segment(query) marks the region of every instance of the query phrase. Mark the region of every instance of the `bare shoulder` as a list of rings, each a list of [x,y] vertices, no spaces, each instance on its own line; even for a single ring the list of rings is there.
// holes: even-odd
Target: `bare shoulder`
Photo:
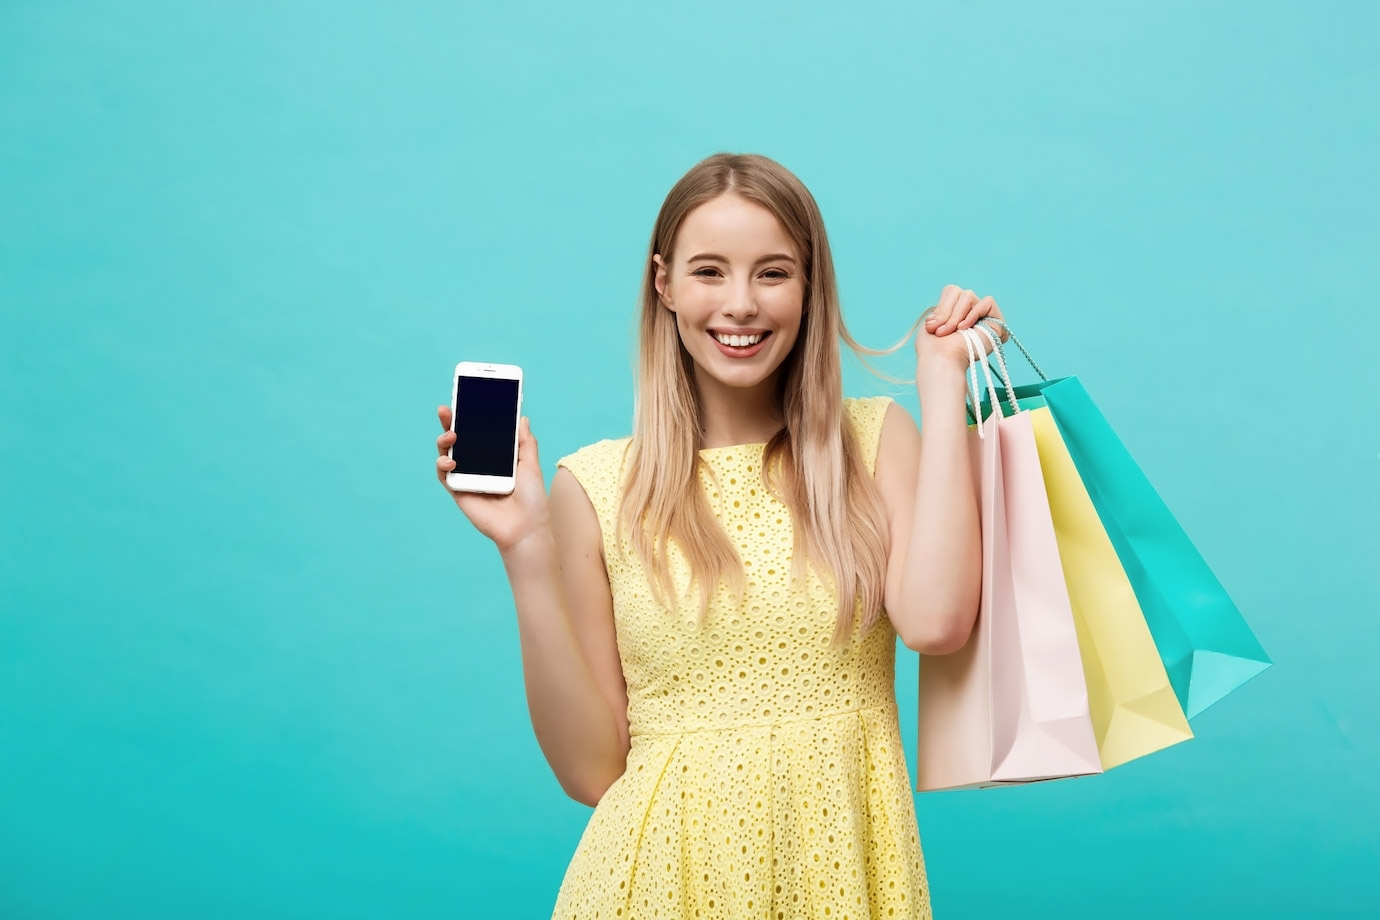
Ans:
[[[603,552],[599,517],[591,499],[574,473],[567,466],[558,466],[551,483],[548,502],[553,535],[564,557],[569,549],[591,551],[602,558]]]
[[[602,523],[615,511],[618,487],[631,438],[602,438],[558,459],[549,494],[549,503],[553,532],[557,538],[578,541],[583,548],[594,550],[596,555],[603,555]]]
[[[875,474],[879,480],[896,468],[909,469],[918,463],[921,438],[919,427],[910,413],[898,401],[891,401],[888,406],[883,422],[879,441]]]
[[[913,499],[919,467],[921,435],[914,418],[900,403],[893,401],[887,408],[880,435],[874,473],[874,479],[892,521],[908,516],[909,504]]]

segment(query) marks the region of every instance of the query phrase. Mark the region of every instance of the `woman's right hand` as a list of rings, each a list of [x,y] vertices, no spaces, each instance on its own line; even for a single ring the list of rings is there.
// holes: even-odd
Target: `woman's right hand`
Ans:
[[[514,491],[507,495],[452,491],[446,484],[446,475],[456,467],[449,453],[458,436],[451,429],[451,408],[443,405],[438,407],[438,415],[443,432],[437,439],[438,457],[436,464],[437,478],[461,510],[481,533],[493,540],[500,552],[506,552],[531,534],[549,526],[548,501],[543,475],[540,468],[536,441],[531,433],[527,416],[520,418],[518,441],[518,459]]]

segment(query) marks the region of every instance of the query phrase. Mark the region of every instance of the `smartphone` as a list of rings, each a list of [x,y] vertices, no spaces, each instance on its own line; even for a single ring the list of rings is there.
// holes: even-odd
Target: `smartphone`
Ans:
[[[521,415],[523,371],[517,365],[462,362],[456,364],[452,394],[452,430],[458,434],[449,454],[456,466],[447,474],[446,484],[453,491],[509,494],[514,490],[517,461],[518,426]]]

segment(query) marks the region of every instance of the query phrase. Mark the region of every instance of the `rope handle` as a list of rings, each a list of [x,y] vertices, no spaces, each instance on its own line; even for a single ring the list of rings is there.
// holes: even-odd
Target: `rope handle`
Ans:
[[[976,421],[976,428],[979,438],[985,438],[984,423],[980,409],[981,400],[979,394],[977,374],[977,365],[979,361],[979,353],[974,342],[966,330],[958,330],[962,336],[968,355],[969,364],[965,376],[965,385],[966,391],[965,406],[970,417]],[[970,400],[971,406],[967,405]]]
[[[985,351],[978,336],[981,332],[995,347],[996,339],[989,330],[964,329],[958,330],[963,337],[969,357],[969,394],[974,402],[971,413],[976,420],[979,437],[985,438],[984,422],[981,416],[976,371],[977,366],[981,366],[986,382],[989,399],[1000,415],[1000,397],[997,391],[989,365],[985,360]],[[1020,411],[1008,384],[1008,389],[1012,398],[1012,414]]]
[[[1047,382],[1049,379],[1030,354],[1004,321],[998,318],[990,316],[986,316],[978,321],[978,325],[987,325],[1006,332],[1011,342],[1015,344],[1031,366],[1043,381]],[[998,334],[998,343],[1001,338]]]
[[[986,337],[992,348],[992,354],[996,359],[1000,367],[999,376],[1006,390],[1011,408],[1011,414],[1014,415],[1021,411],[1019,405],[1014,388],[1010,382],[1010,374],[1004,356],[1000,336],[995,334],[987,327],[979,325],[972,330],[975,334],[979,332]],[[999,400],[993,392],[992,397],[992,404],[996,410],[1000,410]],[[985,369],[988,364],[984,363]]]

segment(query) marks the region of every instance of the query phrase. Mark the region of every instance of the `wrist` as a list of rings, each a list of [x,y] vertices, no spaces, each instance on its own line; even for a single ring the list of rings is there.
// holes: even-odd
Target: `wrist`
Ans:
[[[936,397],[946,403],[956,400],[963,401],[967,390],[966,363],[961,366],[955,362],[931,362],[917,364],[916,384],[920,400],[924,402]]]
[[[544,559],[554,556],[555,545],[554,536],[549,525],[549,520],[544,520],[527,531],[508,541],[496,544],[505,567],[509,572],[540,562]]]

